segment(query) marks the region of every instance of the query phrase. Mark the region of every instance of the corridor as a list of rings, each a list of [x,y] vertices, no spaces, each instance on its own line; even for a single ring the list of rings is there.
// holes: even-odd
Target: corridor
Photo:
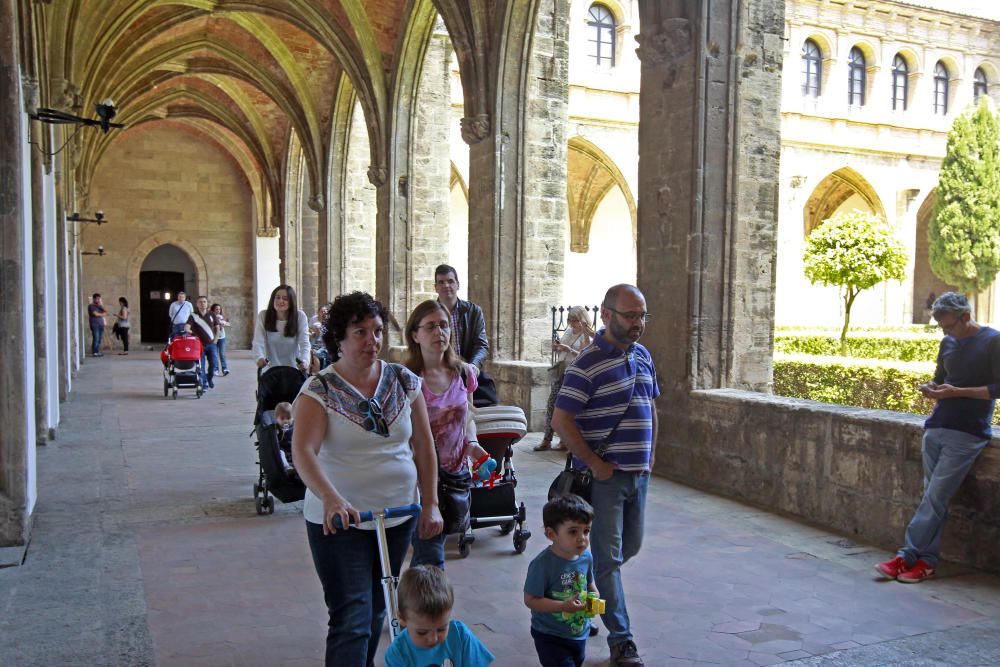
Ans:
[[[231,373],[200,401],[188,390],[175,401],[163,398],[159,360],[153,352],[86,360],[67,403],[56,439],[38,451],[39,499],[24,565],[0,569],[0,665],[13,667],[78,665],[183,666],[321,665],[326,614],[307,546],[299,505],[278,505],[273,516],[256,517],[251,492],[256,467],[250,431],[253,414],[253,371],[248,352],[232,352]],[[756,509],[658,479],[650,487],[645,548],[624,572],[638,648],[649,665],[823,665],[934,664],[979,665],[1000,663],[1000,579],[945,564],[938,579],[914,587],[876,580],[873,566],[886,552]],[[558,454],[531,452],[540,434],[532,434],[516,447],[520,499],[527,504],[532,537],[524,555],[513,555],[510,539],[491,529],[479,530],[469,558],[461,560],[452,544],[447,565],[457,596],[456,616],[472,628],[505,667],[536,664],[520,590],[529,560],[546,545],[539,521],[544,492],[561,464]],[[604,629],[588,642],[588,665],[607,664]]]

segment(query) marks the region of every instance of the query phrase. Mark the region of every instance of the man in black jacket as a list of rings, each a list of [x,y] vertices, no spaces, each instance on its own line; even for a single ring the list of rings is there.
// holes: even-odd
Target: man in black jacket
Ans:
[[[459,299],[457,293],[460,285],[456,270],[451,265],[441,264],[435,270],[435,288],[438,295],[438,301],[449,311],[451,322],[450,342],[453,348],[470,366],[471,370],[479,378],[479,387],[474,395],[474,402],[476,406],[496,404],[497,400],[495,386],[491,378],[482,372],[482,365],[489,353],[489,343],[486,335],[484,314],[481,307],[473,303]]]

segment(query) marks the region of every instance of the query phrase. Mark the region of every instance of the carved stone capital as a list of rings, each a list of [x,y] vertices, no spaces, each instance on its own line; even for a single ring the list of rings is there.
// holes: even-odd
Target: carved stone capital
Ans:
[[[461,120],[461,135],[464,141],[470,145],[480,142],[488,136],[490,129],[490,118],[487,113],[478,114],[473,117],[463,117]]]
[[[256,236],[260,238],[273,238],[278,236],[278,229],[274,227],[264,225],[266,226],[258,226],[256,230]]]
[[[32,114],[36,112],[40,103],[39,81],[36,77],[22,76],[21,85],[22,83],[22,93],[24,100],[24,109],[27,113]]]
[[[675,62],[687,56],[692,47],[692,29],[690,20],[683,18],[670,18],[664,20],[657,26],[643,26],[641,34],[636,36],[639,47],[636,52],[640,60],[645,64],[658,65]]]
[[[386,168],[381,166],[370,166],[367,172],[368,180],[376,187],[380,187],[386,183],[388,176],[388,172]]]
[[[317,212],[322,212],[325,208],[325,200],[322,194],[313,194],[308,200],[307,204],[312,211]]]
[[[82,99],[79,87],[67,79],[59,78],[54,78],[50,80],[51,102],[52,108],[61,109],[67,109],[75,111],[82,109]]]

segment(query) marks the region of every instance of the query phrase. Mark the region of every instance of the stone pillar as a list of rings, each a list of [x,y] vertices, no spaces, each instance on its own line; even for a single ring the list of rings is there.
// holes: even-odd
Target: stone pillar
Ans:
[[[375,240],[376,228],[376,186],[372,183],[379,181],[377,170],[372,168],[367,129],[360,104],[355,103],[350,123],[347,152],[345,157],[347,166],[344,172],[343,193],[341,199],[344,208],[343,233],[344,278],[341,288],[344,293],[359,290],[375,294],[376,282]],[[388,210],[389,186],[384,175],[381,175],[378,210]],[[385,300],[388,295],[387,282],[385,290],[380,286],[379,297]],[[382,258],[388,264],[388,257]],[[387,300],[386,305],[391,308]]]
[[[45,271],[46,267],[45,246],[45,209],[43,198],[44,169],[42,155],[34,149],[30,157],[31,171],[32,252],[31,258],[34,283],[39,288],[33,290],[34,311],[33,326],[34,339],[35,393],[35,431],[37,444],[42,445],[47,443],[49,427],[48,420],[47,323],[45,303]],[[43,146],[47,144],[42,138],[43,128],[41,123],[34,121],[32,129],[34,143]]]
[[[686,447],[685,412],[690,390],[728,387],[768,392],[771,372],[779,150],[779,112],[784,5],[783,0],[762,0],[752,3],[729,0],[709,5],[693,0],[669,3],[641,1],[640,57],[642,62],[639,136],[638,282],[654,318],[643,342],[651,349],[666,396],[659,401],[661,424],[659,446]]]
[[[63,402],[67,399],[72,386],[72,340],[70,319],[72,295],[76,293],[75,284],[70,271],[69,249],[67,241],[67,232],[66,213],[62,195],[66,186],[64,182],[63,161],[58,155],[56,159],[55,179],[56,205],[54,210],[56,230],[56,284],[61,287],[58,299],[59,305],[57,317],[58,337],[60,342],[58,360],[58,381],[59,401]]]
[[[0,421],[5,427],[0,442],[0,546],[25,545],[30,528],[29,489],[29,467],[28,452],[35,426],[25,417],[33,411],[27,382],[33,362],[25,332],[25,318],[30,317],[26,310],[24,283],[27,244],[24,216],[31,202],[25,200],[24,185],[28,177],[22,161],[22,151],[26,141],[21,96],[21,71],[19,63],[16,3],[12,0],[0,0],[0,137],[0,144],[6,148],[0,154],[0,338],[3,342],[3,361],[0,365]]]
[[[299,209],[300,253],[300,283],[295,285],[299,299],[299,308],[303,310],[311,317],[318,309],[319,266],[319,224],[320,218],[317,210],[313,210],[312,203],[303,201]],[[303,187],[307,187],[305,181],[307,177],[303,168]]]
[[[407,297],[405,308],[397,316],[407,317],[414,307],[425,299],[436,298],[433,270],[440,263],[451,263],[448,255],[450,210],[450,159],[449,146],[451,117],[450,58],[452,52],[450,39],[445,31],[435,31],[431,36],[426,49],[416,94],[409,168],[405,188],[410,211],[409,256],[407,283],[404,290]]]

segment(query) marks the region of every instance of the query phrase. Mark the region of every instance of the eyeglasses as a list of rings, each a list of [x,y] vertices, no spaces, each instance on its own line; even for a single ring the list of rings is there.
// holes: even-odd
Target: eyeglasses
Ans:
[[[358,411],[364,415],[364,419],[362,425],[365,430],[385,437],[389,437],[389,432],[388,425],[383,415],[382,409],[379,403],[375,398],[358,400],[357,407]]]
[[[415,328],[424,330],[431,333],[439,329],[445,332],[450,331],[450,325],[446,323],[441,323],[431,322],[426,324],[416,326]]]
[[[650,317],[649,313],[645,312],[636,312],[632,311],[626,312],[622,312],[608,306],[608,310],[620,316],[624,319],[630,322],[641,322],[645,323],[649,321]]]

